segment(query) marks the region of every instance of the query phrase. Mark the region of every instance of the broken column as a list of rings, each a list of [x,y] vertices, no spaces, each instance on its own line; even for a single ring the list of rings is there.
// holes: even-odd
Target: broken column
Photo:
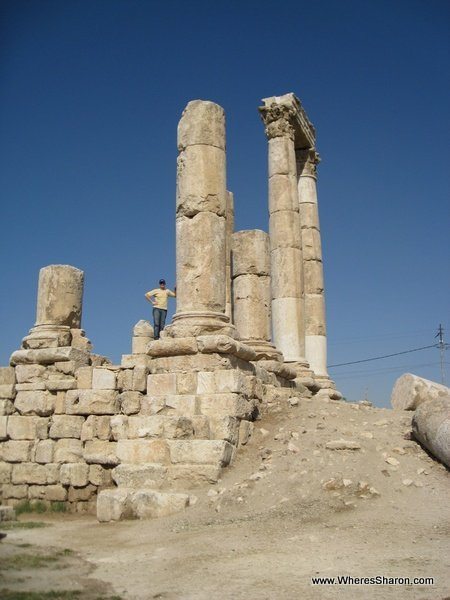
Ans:
[[[225,139],[225,117],[223,109],[213,102],[197,100],[189,102],[178,125],[177,201],[176,236],[177,287],[177,309],[169,335],[176,337],[194,336],[211,333],[225,333],[229,335],[233,332],[229,317],[225,314],[226,302],[226,170]]]
[[[270,278],[270,250],[268,234],[260,230],[248,230],[234,233],[232,237],[232,278],[233,300],[233,321],[242,342],[253,348],[257,354],[257,360],[264,359],[271,359],[282,360],[281,354],[271,343],[271,323],[270,319],[271,301]]]
[[[302,243],[304,276],[305,330],[305,356],[317,379],[329,379],[327,368],[327,348],[325,302],[322,256],[316,181],[317,177],[316,168],[320,160],[318,153],[313,148],[297,150],[298,193]]]
[[[295,107],[290,102],[284,102],[285,96],[263,99],[264,106],[260,108],[269,145],[269,221],[271,265],[272,313],[273,342],[282,353],[286,361],[295,363],[301,368],[307,367],[304,351],[304,325],[302,256],[296,174],[296,165],[294,141],[295,133],[293,122],[295,115]]]
[[[234,200],[233,193],[227,190],[226,215],[226,304],[225,313],[232,322],[232,300],[231,281],[232,277],[231,270],[231,253],[232,237],[234,230]]]
[[[81,331],[82,302],[84,279],[84,272],[70,265],[51,265],[41,269],[39,275],[36,320],[35,326],[30,330],[30,335],[23,339],[23,347],[33,349],[48,347],[70,346],[72,338],[72,330],[77,338],[85,335]]]

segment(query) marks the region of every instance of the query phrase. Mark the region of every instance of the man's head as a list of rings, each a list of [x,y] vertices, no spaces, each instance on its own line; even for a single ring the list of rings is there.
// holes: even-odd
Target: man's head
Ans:
[[[166,283],[164,279],[160,279],[159,282],[160,289],[165,289],[166,287]]]

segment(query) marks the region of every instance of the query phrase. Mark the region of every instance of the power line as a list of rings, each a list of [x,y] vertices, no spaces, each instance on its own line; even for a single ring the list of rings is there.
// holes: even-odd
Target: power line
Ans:
[[[440,351],[440,360],[441,380],[441,384],[445,384],[444,360],[446,345],[444,341],[444,329],[442,328],[442,324],[440,324],[438,330],[438,331],[435,337],[439,337],[439,344],[438,344]]]
[[[413,349],[395,353],[381,356],[364,359],[356,361],[352,361],[344,363],[341,363],[333,365],[329,365],[329,368],[332,368],[361,363],[373,361],[388,358],[395,356],[406,354],[423,350],[438,347],[436,344],[431,345]]]

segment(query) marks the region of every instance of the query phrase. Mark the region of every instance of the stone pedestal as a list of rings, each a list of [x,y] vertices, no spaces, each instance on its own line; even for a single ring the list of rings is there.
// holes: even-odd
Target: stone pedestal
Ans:
[[[210,333],[223,333],[233,335],[234,330],[226,313],[226,212],[227,208],[226,187],[225,118],[223,109],[215,103],[197,100],[189,103],[184,111],[178,127],[177,207],[176,230],[177,292],[177,310],[167,334],[173,337],[195,336]]]
[[[278,102],[275,97],[264,100],[265,105],[260,110],[264,122],[269,145],[268,167],[269,171],[269,221],[271,265],[272,313],[273,342],[282,353],[286,361],[307,368],[307,364],[304,354],[304,322],[302,254],[296,174],[296,165],[294,141],[295,133],[293,122],[295,115],[294,107],[283,102]]]
[[[242,342],[254,349],[257,355],[257,360],[265,359],[282,361],[282,355],[271,342],[271,314],[270,265],[269,235],[261,230],[249,230],[234,233],[232,237],[232,259],[233,321]]]
[[[314,149],[297,150],[298,191],[304,270],[305,322],[305,355],[317,379],[329,380],[327,369],[327,348],[325,302],[321,242],[316,183],[316,167],[320,160],[319,156]]]

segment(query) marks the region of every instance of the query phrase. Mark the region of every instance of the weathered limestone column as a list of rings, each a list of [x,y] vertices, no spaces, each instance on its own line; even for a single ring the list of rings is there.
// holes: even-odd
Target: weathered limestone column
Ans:
[[[81,325],[83,289],[84,281],[84,272],[70,265],[51,265],[41,269],[39,275],[36,320],[35,326],[30,330],[30,334],[23,339],[23,347],[32,349],[46,347],[69,346],[72,340],[72,334],[78,336],[84,336],[84,332],[80,329]]]
[[[282,360],[281,353],[270,343],[271,337],[271,301],[270,278],[270,247],[268,234],[260,230],[247,230],[234,233],[232,237],[232,259],[233,321],[242,342],[252,347],[257,352],[257,360],[263,359]]]
[[[227,191],[226,210],[226,304],[225,313],[229,318],[231,322],[233,321],[232,314],[232,293],[231,289],[232,285],[231,281],[232,277],[231,268],[231,257],[232,237],[234,230],[234,197],[232,192]]]
[[[269,219],[271,266],[272,316],[273,340],[275,345],[283,354],[286,362],[293,362],[303,369],[308,367],[304,355],[303,278],[302,267],[302,256],[296,174],[296,164],[294,144],[294,128],[291,122],[295,115],[293,108],[285,104],[278,104],[270,98],[264,100],[265,105],[260,108],[269,145]]]
[[[321,159],[318,154],[313,148],[302,150],[297,150],[298,191],[303,257],[304,277],[305,312],[305,355],[316,377],[328,380],[327,363],[327,348],[325,302],[321,241],[317,195],[317,177],[316,168]]]
[[[213,102],[197,100],[187,103],[178,127],[177,210],[176,229],[177,293],[177,311],[168,334],[177,337],[217,333],[232,335],[234,330],[230,324],[230,318],[225,314],[226,302],[226,166],[225,143],[225,117],[223,109]]]

